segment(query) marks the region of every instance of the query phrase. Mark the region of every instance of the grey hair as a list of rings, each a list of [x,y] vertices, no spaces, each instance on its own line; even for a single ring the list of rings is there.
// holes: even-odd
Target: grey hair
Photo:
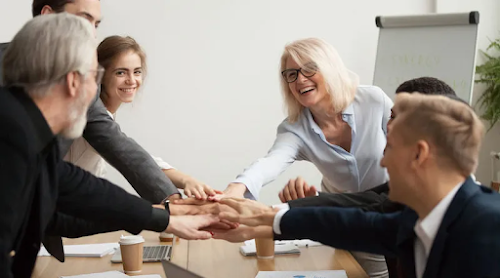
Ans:
[[[85,76],[91,69],[94,55],[96,55],[97,41],[94,35],[94,29],[88,21],[80,17],[66,13],[38,16],[28,21],[16,35],[5,52],[3,63],[3,78],[5,86],[21,86],[33,96],[42,97],[48,93],[51,86],[63,80],[67,74],[76,71]]]

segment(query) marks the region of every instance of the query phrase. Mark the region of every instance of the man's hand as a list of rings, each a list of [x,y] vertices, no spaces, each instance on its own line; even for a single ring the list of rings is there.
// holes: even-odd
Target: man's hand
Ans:
[[[190,215],[211,214],[218,215],[221,211],[231,212],[235,212],[233,209],[225,205],[220,204],[219,202],[205,200],[199,200],[195,198],[187,198],[185,199],[177,200],[173,201],[170,205],[170,210],[172,215]]]
[[[275,213],[276,215],[277,210],[265,205],[252,200],[247,199],[229,198],[225,198],[220,201],[221,205],[226,205],[235,211],[223,211],[218,215],[221,219],[250,226],[268,225],[272,226]]]
[[[215,224],[219,222],[219,217],[212,215],[197,215],[195,216],[170,216],[169,224],[166,230],[167,233],[171,233],[181,238],[190,240],[203,239],[208,239],[212,237],[211,232],[201,230]]]
[[[225,240],[231,242],[243,242],[243,241],[255,238],[273,238],[273,232],[272,227],[266,226],[251,227],[243,225],[240,225],[238,228],[230,230],[222,231],[224,230],[213,230],[213,239],[220,239]]]
[[[284,203],[293,200],[307,197],[312,196],[316,196],[317,192],[315,186],[309,186],[300,176],[296,179],[291,179],[281,192],[280,191],[279,196],[280,200]]]

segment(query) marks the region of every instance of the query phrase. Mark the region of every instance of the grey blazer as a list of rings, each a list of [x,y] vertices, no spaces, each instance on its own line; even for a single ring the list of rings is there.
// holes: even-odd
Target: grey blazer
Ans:
[[[108,115],[102,102],[97,94],[96,99],[90,107],[88,111],[88,121],[83,136],[89,143],[103,158],[120,172],[128,181],[138,193],[141,197],[153,203],[158,203],[167,197],[171,195],[179,192],[172,182],[168,179],[149,154],[139,145],[132,139],[126,136],[120,129],[119,125]],[[67,153],[72,142],[71,140],[60,139],[60,149],[63,156]],[[3,54],[9,43],[0,43],[0,65],[2,65],[3,58]],[[0,86],[2,83],[3,77],[2,70],[3,66],[0,66]]]

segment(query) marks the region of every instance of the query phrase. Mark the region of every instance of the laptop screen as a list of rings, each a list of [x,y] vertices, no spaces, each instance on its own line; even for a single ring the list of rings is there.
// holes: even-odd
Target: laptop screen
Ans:
[[[163,259],[162,263],[164,270],[165,273],[167,278],[205,278],[203,277],[198,275],[172,263],[168,261],[164,260]]]

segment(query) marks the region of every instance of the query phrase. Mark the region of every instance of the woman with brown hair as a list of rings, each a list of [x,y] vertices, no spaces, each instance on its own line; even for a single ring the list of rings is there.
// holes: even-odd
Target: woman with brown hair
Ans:
[[[104,67],[105,72],[101,86],[101,92],[100,97],[107,109],[108,115],[114,119],[117,111],[122,103],[131,103],[134,99],[142,84],[146,75],[147,66],[146,61],[146,55],[138,43],[132,37],[110,36],[102,41],[97,49],[99,64]],[[64,159],[86,170],[99,177],[104,177],[106,173],[106,165],[104,160],[91,146],[83,137],[75,140]],[[152,156],[163,171],[167,177],[171,179],[175,186],[182,189],[187,196],[194,196],[199,199],[205,199],[209,196],[215,195],[215,191],[209,186],[174,168],[160,158]]]

